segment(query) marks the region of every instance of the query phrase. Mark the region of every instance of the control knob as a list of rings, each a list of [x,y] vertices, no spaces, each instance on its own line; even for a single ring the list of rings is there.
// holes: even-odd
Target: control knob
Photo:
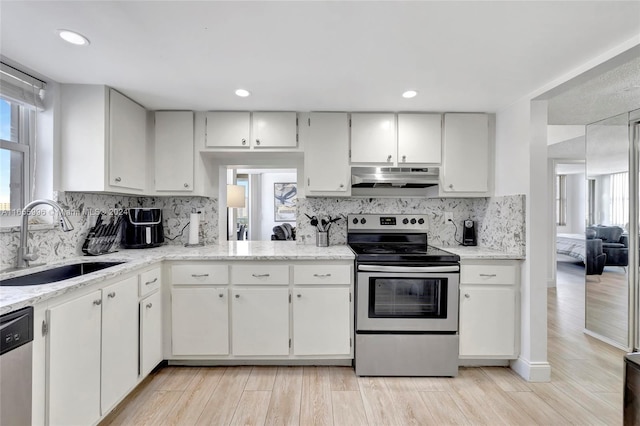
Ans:
[[[421,218],[419,220],[418,218],[418,222],[420,225],[424,224],[424,220],[425,219]]]
[[[406,224],[405,225],[409,223],[409,220],[406,218],[404,218],[402,222],[404,223],[402,224]]]
[[[365,223],[366,225],[366,219],[364,218],[363,217],[360,221],[360,223],[364,225]]]
[[[356,218],[354,218],[352,222],[354,223],[352,224],[357,224],[358,223],[358,219]]]
[[[412,225],[415,225],[416,223],[416,219],[414,218],[413,217],[410,221]]]

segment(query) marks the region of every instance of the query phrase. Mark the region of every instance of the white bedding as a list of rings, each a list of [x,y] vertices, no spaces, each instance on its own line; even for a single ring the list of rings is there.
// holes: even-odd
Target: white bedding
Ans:
[[[570,256],[578,259],[586,263],[586,259],[585,238],[584,234],[568,234],[560,233],[556,236],[557,246],[556,253]]]

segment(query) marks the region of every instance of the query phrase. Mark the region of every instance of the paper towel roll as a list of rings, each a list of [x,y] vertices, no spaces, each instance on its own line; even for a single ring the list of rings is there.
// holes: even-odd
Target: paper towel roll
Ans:
[[[199,243],[199,230],[200,226],[199,222],[200,218],[198,213],[190,213],[190,224],[189,229],[188,244],[194,245]]]

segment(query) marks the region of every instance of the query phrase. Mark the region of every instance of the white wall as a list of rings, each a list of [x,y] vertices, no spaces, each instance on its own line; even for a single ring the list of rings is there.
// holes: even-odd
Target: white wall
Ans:
[[[285,222],[275,222],[274,217],[274,183],[297,182],[297,172],[291,172],[289,173],[262,173],[261,178],[261,188],[260,225],[260,240],[270,240],[272,234],[272,230],[274,226],[283,224]],[[296,225],[296,221],[289,222],[294,228]],[[252,238],[257,239],[254,234]]]
[[[546,311],[547,289],[547,246],[549,238],[548,230],[552,228],[548,225],[549,217],[547,187],[549,183],[547,164],[547,106],[545,101],[532,101],[524,99],[496,113],[496,147],[495,192],[497,196],[503,195],[526,194],[526,259],[522,265],[521,288],[521,325],[520,358],[512,363],[512,368],[527,380],[534,381],[550,381],[550,366],[547,361],[547,330]]]

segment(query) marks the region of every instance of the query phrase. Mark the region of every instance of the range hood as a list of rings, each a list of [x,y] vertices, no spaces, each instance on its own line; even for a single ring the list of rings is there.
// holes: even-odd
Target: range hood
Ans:
[[[424,196],[428,195],[426,189],[438,185],[439,173],[438,168],[388,167],[352,167],[352,195],[371,196]]]

